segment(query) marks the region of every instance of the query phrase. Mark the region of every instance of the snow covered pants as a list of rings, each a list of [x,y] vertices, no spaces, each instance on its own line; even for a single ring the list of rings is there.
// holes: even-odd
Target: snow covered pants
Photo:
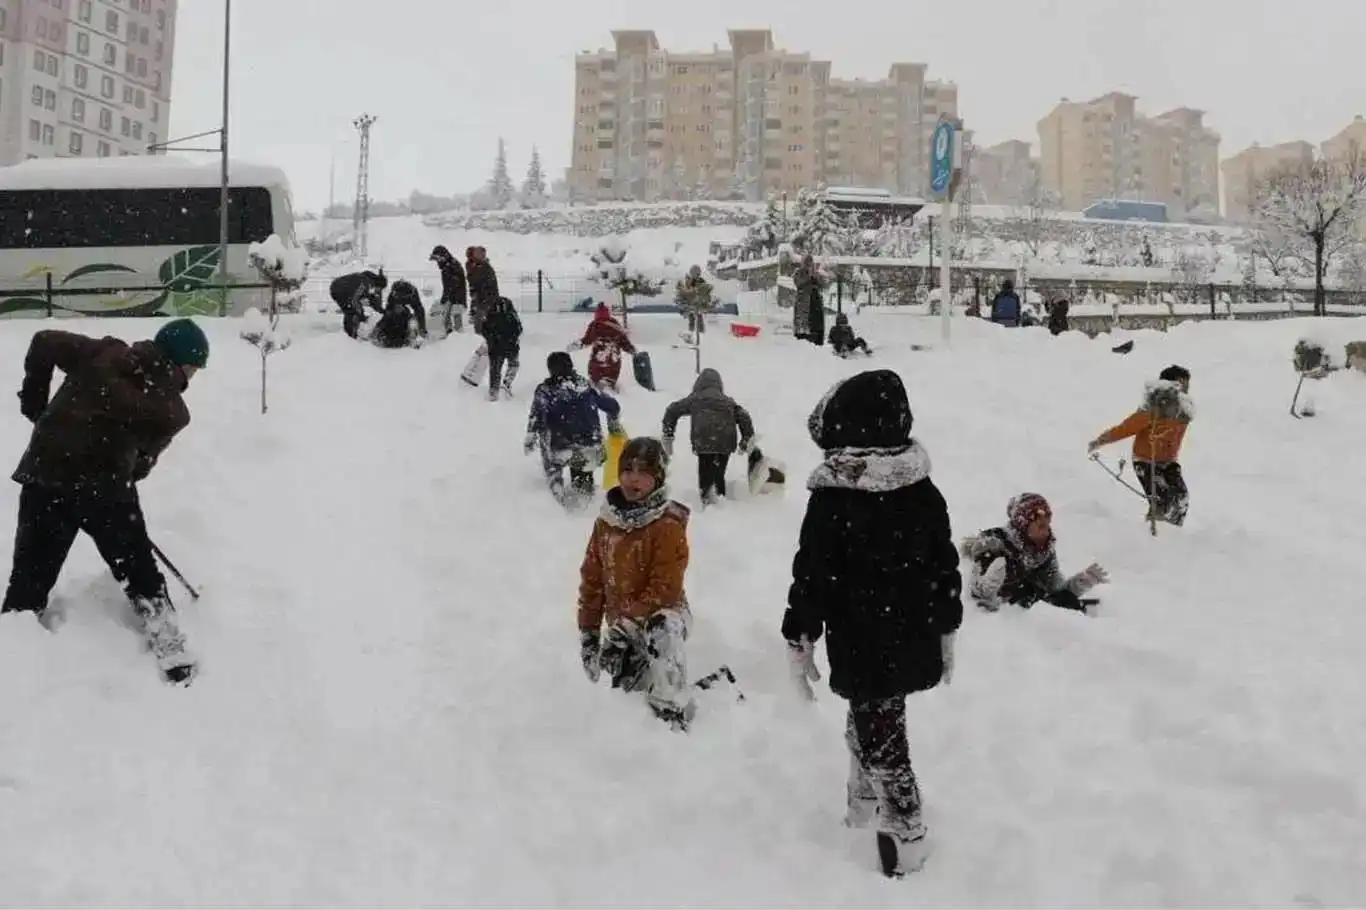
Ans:
[[[889,834],[904,842],[917,841],[925,836],[920,790],[911,764],[905,714],[905,696],[851,703],[846,726],[846,741],[850,754],[850,771],[847,789],[848,812],[845,823],[852,827],[867,827],[877,818],[878,831]]]
[[[699,489],[704,502],[712,502],[727,495],[726,482],[726,472],[730,458],[730,454],[707,454],[699,453],[697,457],[698,465]]]
[[[495,395],[500,388],[506,389],[510,394],[512,384],[515,380],[519,371],[519,346],[499,349],[490,348],[489,357],[489,390],[491,395]]]
[[[1177,526],[1183,525],[1189,509],[1189,492],[1185,482],[1180,464],[1176,462],[1153,462],[1134,460],[1133,468],[1143,490],[1151,499],[1160,519]]]
[[[613,687],[630,692],[642,692],[653,711],[664,720],[686,724],[692,713],[692,686],[688,677],[685,648],[691,625],[691,611],[684,606],[658,611],[643,622],[625,617],[617,619],[607,627],[603,640],[600,662],[604,672],[610,675]]]
[[[555,450],[542,444],[541,451],[542,466],[548,484],[556,499],[563,502],[566,496],[564,472],[568,467],[571,491],[576,494],[585,497],[593,496],[595,489],[594,471],[606,460],[602,446],[581,446]]]

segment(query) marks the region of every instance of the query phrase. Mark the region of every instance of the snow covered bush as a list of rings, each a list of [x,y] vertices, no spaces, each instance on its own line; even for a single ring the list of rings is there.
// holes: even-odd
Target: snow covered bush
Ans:
[[[258,349],[261,360],[261,414],[267,413],[267,362],[270,355],[290,347],[291,339],[279,329],[279,316],[278,312],[268,316],[253,306],[242,317],[244,327],[239,335]]]
[[[271,293],[270,313],[274,317],[282,310],[279,294],[284,293],[288,295],[283,302],[285,310],[292,312],[297,310],[300,300],[295,294],[302,286],[307,276],[308,257],[305,250],[286,246],[278,235],[272,234],[263,242],[250,244],[248,251],[248,263],[257,270],[263,281],[270,285]]]

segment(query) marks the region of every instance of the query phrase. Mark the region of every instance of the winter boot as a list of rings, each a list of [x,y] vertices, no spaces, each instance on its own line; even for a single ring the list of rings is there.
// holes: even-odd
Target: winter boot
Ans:
[[[175,683],[186,682],[192,677],[196,667],[194,659],[187,653],[185,638],[178,626],[173,605],[167,595],[163,594],[153,598],[135,597],[133,601],[134,610],[141,623],[144,636],[161,672],[167,681]]]
[[[930,843],[926,835],[922,834],[914,838],[906,839],[880,831],[877,836],[877,843],[881,868],[884,875],[890,878],[899,878],[922,869],[930,854]]]

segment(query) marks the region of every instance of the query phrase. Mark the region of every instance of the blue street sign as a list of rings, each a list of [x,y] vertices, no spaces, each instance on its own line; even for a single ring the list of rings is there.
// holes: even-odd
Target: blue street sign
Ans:
[[[949,121],[940,121],[933,133],[931,146],[931,188],[934,193],[942,194],[948,191],[953,175],[953,161],[954,127]]]

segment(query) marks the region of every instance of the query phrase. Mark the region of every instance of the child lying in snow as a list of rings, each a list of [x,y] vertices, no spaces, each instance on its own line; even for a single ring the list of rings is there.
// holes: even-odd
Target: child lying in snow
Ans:
[[[667,458],[659,440],[638,437],[626,443],[619,461],[619,485],[608,491],[602,510],[593,528],[581,568],[578,609],[581,657],[586,676],[595,683],[606,670],[614,688],[643,692],[654,713],[678,730],[685,730],[695,711],[686,666],[685,645],[692,619],[683,585],[689,559],[687,532],[689,508],[670,499],[665,481]]]
[[[1058,607],[1094,614],[1099,600],[1083,600],[1083,596],[1096,586],[1109,580],[1103,567],[1093,563],[1087,570],[1065,578],[1059,568],[1051,526],[1051,507],[1041,494],[1025,493],[1013,498],[1007,506],[1007,526],[987,529],[963,541],[959,552],[974,563],[968,591],[980,608],[995,612],[1003,601],[1028,608],[1041,599]]]

